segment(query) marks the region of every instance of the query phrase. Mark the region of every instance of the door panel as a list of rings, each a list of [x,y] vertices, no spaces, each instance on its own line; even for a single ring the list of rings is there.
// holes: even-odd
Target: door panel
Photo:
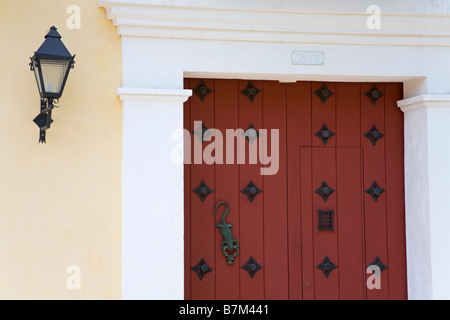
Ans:
[[[264,205],[263,209],[264,213],[264,264],[265,286],[265,298],[270,300],[277,299],[288,299],[288,273],[287,212],[286,167],[286,161],[280,161],[278,174],[263,176],[264,183]],[[264,93],[263,98],[263,122],[264,128],[271,129],[279,129],[279,154],[286,155],[286,113],[285,109],[286,103],[286,92],[285,85],[277,82],[268,81],[263,84]],[[268,150],[271,150],[271,140],[267,137],[267,142]]]
[[[402,98],[402,85],[397,83],[340,83],[300,82],[287,84],[271,81],[185,79],[185,87],[193,89],[194,94],[185,105],[184,126],[190,133],[197,131],[191,138],[192,164],[185,164],[185,299],[406,299],[406,263],[404,209],[403,158],[403,115],[395,103]],[[238,149],[235,142],[232,154],[227,153],[226,129],[253,128],[257,130],[266,129],[267,150],[262,150],[270,156],[272,129],[279,129],[279,171],[274,175],[261,175],[260,170],[264,166],[259,158],[251,164],[250,149],[261,151],[261,135],[252,140],[245,139],[245,156],[238,161]],[[223,164],[194,164],[194,141],[200,142],[201,150],[212,150],[217,144],[214,139],[202,142],[202,128],[195,128],[194,121],[203,121],[206,129],[217,128],[223,135]],[[239,253],[232,264],[228,264],[221,248],[223,237],[219,228],[215,228],[226,208],[222,206],[214,218],[214,207],[220,201],[226,201],[231,205],[225,222],[232,224],[231,230],[234,238],[239,242]],[[366,286],[366,280],[371,274],[366,273],[367,266],[374,263],[381,267],[381,289],[371,289]],[[251,183],[262,191],[250,199],[243,191]],[[333,215],[333,230],[322,230],[328,226],[325,219]],[[323,182],[332,190],[325,201],[323,197]],[[250,260],[260,267],[254,272],[249,272]],[[201,191],[202,182],[211,190],[202,197]],[[324,220],[319,226],[319,210]],[[220,156],[221,152],[216,149],[213,154]]]
[[[221,200],[226,200],[230,206],[230,210],[227,216],[227,222],[232,221],[233,225],[232,230],[233,234],[236,239],[240,239],[239,202],[238,188],[239,180],[239,166],[214,165],[216,182],[214,192],[216,203]],[[239,111],[238,108],[238,81],[220,80],[216,80],[214,85],[215,89],[215,128],[223,132],[228,128],[237,128]],[[220,276],[216,277],[216,299],[221,300],[232,300],[239,299],[240,283],[239,278],[240,274],[239,269],[241,254],[236,257],[233,265],[226,264],[226,258],[220,250],[216,250],[216,266],[215,273]],[[215,243],[217,247],[223,240],[220,233],[215,229]],[[221,214],[224,210],[224,206],[217,210],[216,221],[220,221]]]
[[[216,253],[215,236],[214,221],[213,211],[215,204],[215,194],[211,193],[202,201],[198,194],[189,191],[190,201],[190,242],[191,260],[189,266],[195,266],[203,259],[212,270],[211,274],[207,274],[200,282],[196,273],[190,271],[191,285],[191,299],[202,300],[215,299],[216,282],[214,271],[216,269],[215,258]],[[206,85],[213,90],[202,102],[197,96],[190,98],[190,125],[188,128],[191,133],[202,128],[194,127],[194,121],[201,119],[207,128],[214,128],[214,81],[212,80],[205,80]],[[193,190],[199,186],[203,180],[206,185],[214,190],[215,188],[215,171],[213,166],[203,164],[201,165],[190,165],[190,186],[189,190]],[[192,154],[194,154],[194,139],[200,139],[198,135],[192,136]],[[205,147],[206,143],[202,143],[202,151]],[[200,231],[201,236],[198,236]]]
[[[358,147],[338,147],[336,151],[337,153],[337,183],[336,187],[338,215],[336,219],[339,248],[339,267],[340,289],[340,299],[348,299],[353,300],[365,298],[364,254],[363,229],[364,224],[362,182],[362,149]]]
[[[304,235],[310,237],[303,240],[309,261],[314,260],[303,268],[315,270],[313,277],[310,271],[304,269],[305,282],[310,285],[305,286],[304,294],[305,298],[326,299],[364,299],[363,237],[362,222],[363,218],[362,195],[362,149],[358,147],[300,147],[300,160],[302,186],[301,190],[302,208],[301,214],[304,219]],[[319,211],[332,211],[333,219],[332,230],[319,230]],[[337,267],[327,274],[317,267],[324,261],[326,256]],[[316,192],[325,180],[328,187],[334,190],[325,200]],[[314,248],[313,253],[308,249],[312,242]]]
[[[365,93],[371,89],[372,84],[364,83],[361,86],[361,135],[363,138],[361,143],[364,149],[364,190],[369,190],[375,183],[378,188],[386,189],[385,163],[385,141],[384,137],[379,139],[374,143],[364,135],[370,131],[374,125],[380,133],[384,134],[384,120],[385,116],[384,111],[384,103],[385,99],[383,95],[374,106],[370,99],[366,98]],[[378,197],[374,197],[367,192],[364,192],[365,220],[365,234],[366,266],[373,262],[378,257],[386,265],[387,257],[386,198],[384,192]],[[371,290],[367,289],[367,299],[388,299],[388,272],[383,272],[381,279],[381,290]],[[381,92],[385,92],[384,84],[374,84]]]
[[[263,192],[259,194],[250,202],[247,196],[239,191],[240,224],[241,248],[241,267],[252,256],[255,261],[264,266],[264,222],[263,209],[265,189],[263,182],[263,178],[260,174],[260,164],[249,164],[249,152],[246,153],[245,164],[239,165],[239,186],[242,190],[251,180]],[[261,95],[257,95],[252,103],[246,96],[239,94],[239,128],[246,129],[252,124],[256,130],[263,128],[262,113],[263,100]],[[265,267],[254,274],[252,279],[247,272],[241,268],[240,281],[241,298],[245,300],[252,299],[261,300],[265,298],[264,285],[264,277]],[[247,87],[248,81],[239,80],[239,93]],[[262,81],[252,81],[253,85],[257,88],[262,88]],[[257,145],[256,139],[251,145]]]
[[[385,270],[389,275],[389,298],[394,300],[407,299],[407,293],[405,289],[407,286],[405,273],[406,259],[405,215],[399,213],[405,211],[404,206],[404,178],[403,171],[404,161],[402,156],[404,147],[403,134],[403,113],[397,106],[396,101],[402,100],[403,94],[402,85],[397,83],[387,83],[385,86],[386,95],[385,104],[385,133],[386,181],[387,223],[388,261],[389,267]]]

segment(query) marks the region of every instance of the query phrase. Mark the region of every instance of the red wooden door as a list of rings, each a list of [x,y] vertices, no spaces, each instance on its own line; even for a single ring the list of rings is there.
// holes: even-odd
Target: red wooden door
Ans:
[[[403,171],[403,117],[395,102],[402,98],[402,85],[395,83],[336,83],[300,82],[290,84],[268,81],[185,79],[185,87],[193,89],[194,94],[185,104],[185,129],[192,134],[190,139],[192,164],[185,164],[185,299],[406,299],[406,274]],[[215,224],[220,222],[226,205],[220,205],[214,218],[214,208],[219,201],[226,201],[230,207],[225,222],[231,225],[232,238],[239,243],[239,252],[229,265],[222,249],[223,236]],[[225,148],[229,140],[225,130],[253,128],[262,135],[245,138],[245,156],[241,157],[236,138],[232,149]],[[275,146],[279,153],[279,166],[275,175],[261,175],[260,168],[270,166],[262,163],[259,156],[254,164],[250,150],[254,148],[272,157]],[[380,288],[367,287],[367,265],[381,266]],[[223,148],[217,137],[208,138],[204,130],[213,128],[223,133]],[[215,163],[204,159],[194,159],[195,150],[215,156]],[[279,134],[278,146],[271,139],[275,128]],[[193,122],[202,121],[204,128]]]

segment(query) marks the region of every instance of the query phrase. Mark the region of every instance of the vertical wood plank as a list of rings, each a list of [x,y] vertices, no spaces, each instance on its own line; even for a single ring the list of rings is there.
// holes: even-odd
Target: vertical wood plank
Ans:
[[[198,195],[191,191],[198,187],[202,180],[211,188],[215,190],[215,181],[214,166],[203,164],[191,164],[191,184],[190,188],[191,204],[191,260],[190,267],[195,266],[203,257],[208,266],[214,270],[206,274],[201,281],[195,272],[191,270],[191,299],[196,300],[204,300],[215,299],[216,267],[215,258],[215,237],[214,218],[213,214],[215,203],[215,193],[209,194],[203,203]],[[194,121],[202,121],[207,128],[214,128],[214,100],[215,92],[213,80],[204,80],[205,84],[213,91],[206,96],[203,103],[195,93],[190,100],[191,114],[190,133],[199,128],[194,127]],[[196,87],[200,80],[198,79],[191,79],[191,87]],[[202,148],[204,149],[210,142],[205,141]],[[194,145],[194,141],[200,138],[194,135],[192,139]]]
[[[301,300],[303,296],[302,273],[302,243],[300,197],[300,168],[299,164],[300,160],[299,146],[311,145],[311,82],[299,82],[287,85],[287,168],[288,212],[288,221],[289,275],[289,299]]]
[[[325,83],[328,90],[333,93],[323,104],[321,100],[316,94],[317,90],[321,89],[324,83],[320,82],[312,82],[312,89],[311,97],[312,105],[312,145],[319,148],[312,148],[312,176],[313,190],[318,189],[324,180],[331,188],[336,189],[336,152],[335,148],[339,134],[336,129],[336,97],[337,95],[335,83]],[[336,265],[339,266],[337,247],[337,231],[318,231],[318,210],[334,210],[335,219],[338,219],[338,211],[336,207],[336,192],[329,196],[327,203],[318,195],[313,192],[313,219],[315,282],[315,299],[339,299],[339,268],[332,271],[327,279],[321,270],[317,269],[317,265],[321,263],[326,256]],[[320,138],[316,136],[316,132],[320,131],[324,124],[334,135],[329,138],[325,145]]]
[[[340,263],[338,253],[338,231],[336,227],[334,231],[319,231],[318,211],[321,210],[325,211],[334,210],[334,216],[335,224],[339,219],[339,211],[337,207],[337,192],[333,192],[328,198],[325,203],[321,196],[315,193],[313,195],[313,224],[314,244],[315,274],[315,298],[319,300],[335,300],[339,299],[339,275],[340,271],[339,267]],[[323,181],[326,181],[327,185],[336,190],[336,148],[332,147],[317,147],[312,149],[312,175],[313,189],[316,190],[320,187]],[[323,271],[317,268],[317,265],[321,264],[326,256],[331,262],[338,266],[338,267],[329,273],[327,278]]]
[[[184,286],[185,300],[191,300],[191,289],[190,284],[191,280],[190,259],[191,254],[190,249],[191,230],[190,217],[191,209],[190,207],[191,203],[190,184],[191,186],[190,177],[190,165],[186,163],[184,165],[184,262],[185,266],[184,271]],[[183,115],[184,129],[189,130],[190,128],[190,98],[184,104]],[[184,79],[184,89],[190,89],[190,79]],[[185,141],[184,146],[188,145]]]
[[[365,289],[363,226],[363,212],[362,199],[363,195],[362,174],[362,151],[360,146],[361,142],[360,95],[360,83],[336,83],[336,114],[337,142],[338,146],[337,151],[337,205],[339,214],[338,221],[339,265],[340,285],[340,299],[365,299]],[[340,146],[355,146],[355,148],[349,148]]]
[[[388,248],[388,258],[389,264],[386,270],[389,274],[389,298],[394,300],[407,299],[406,257],[405,213],[404,200],[404,146],[403,139],[404,135],[403,126],[403,113],[397,106],[397,101],[403,99],[403,88],[401,83],[387,83],[385,86],[385,94],[386,98],[385,107],[385,133],[386,155],[386,185]]]
[[[315,276],[314,243],[314,236],[313,232],[314,224],[314,215],[312,203],[313,192],[312,177],[312,147],[300,147],[300,193],[301,207],[302,247],[302,267],[303,289],[303,300],[313,300],[315,297]]]
[[[339,263],[340,299],[349,300],[361,300],[365,298],[364,256],[363,253],[363,239],[362,182],[361,165],[362,151],[360,147],[337,147],[337,203],[338,213],[337,222],[339,253]]]
[[[215,164],[215,192],[216,204],[220,201],[225,201],[229,203],[230,209],[226,218],[226,223],[232,224],[231,230],[235,239],[240,240],[239,205],[239,186],[238,165],[225,164],[225,159],[223,159],[224,164]],[[238,80],[215,80],[215,128],[222,133],[223,139],[225,144],[225,137],[226,129],[238,128]],[[219,228],[215,228],[216,248],[216,299],[221,300],[236,300],[240,298],[239,289],[239,278],[240,274],[239,270],[241,262],[241,253],[236,256],[233,264],[229,265],[221,249],[221,242],[224,241]],[[216,222],[221,223],[221,217],[226,207],[223,204],[218,210],[215,219]],[[225,145],[223,145],[223,150],[225,149]]]
[[[269,155],[272,147],[269,137],[271,134],[270,130],[279,129],[279,169],[276,175],[264,175],[264,249],[265,257],[264,261],[265,275],[265,298],[270,300],[275,299],[288,300],[288,264],[287,235],[287,205],[286,201],[287,197],[286,182],[286,85],[273,81],[268,81],[263,83],[263,120],[264,128],[268,130],[267,135]]]
[[[263,201],[265,194],[265,190],[262,177],[260,173],[261,163],[253,164],[249,164],[249,141],[246,140],[245,144],[246,148],[246,158],[245,164],[239,166],[239,188],[240,220],[241,259],[240,268],[252,257],[258,263],[264,267],[257,271],[252,279],[244,269],[240,269],[240,282],[241,298],[244,300],[261,300],[265,298],[264,291],[264,275],[265,271],[264,258],[264,244],[263,229],[264,231]],[[239,128],[245,131],[252,123],[256,131],[258,131],[263,128],[262,113],[263,92],[258,93],[252,103],[245,95],[240,94],[240,92],[246,88],[249,81],[241,80],[239,84]],[[251,179],[257,188],[264,191],[259,194],[250,202],[249,198],[240,191],[247,186]],[[252,81],[252,85],[261,90],[264,87],[262,81]],[[259,141],[254,139],[252,146],[257,146]]]
[[[384,115],[385,96],[381,97],[374,106],[365,94],[372,88],[372,84],[364,82],[361,86],[361,133],[362,145],[364,149],[364,190],[369,189],[374,181],[382,188],[386,190],[376,201],[368,194],[364,191],[365,215],[365,222],[366,266],[373,262],[377,256],[379,257],[384,264],[388,264],[387,247],[386,218],[386,192],[389,192],[386,187],[385,152],[385,138],[379,139],[375,146],[363,135],[367,132],[375,125],[380,132],[385,133]],[[367,299],[388,299],[389,295],[388,278],[388,272],[383,271],[381,274],[381,289],[367,289]],[[385,88],[384,84],[376,83],[376,87],[385,94]]]

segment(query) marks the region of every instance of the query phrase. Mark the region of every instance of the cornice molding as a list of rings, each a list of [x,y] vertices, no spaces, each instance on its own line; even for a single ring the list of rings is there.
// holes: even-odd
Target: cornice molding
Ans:
[[[134,88],[118,88],[117,93],[122,101],[148,101],[169,102],[184,103],[192,94],[192,90],[176,89],[156,89]]]
[[[434,107],[450,107],[450,95],[446,94],[447,95],[440,95],[426,94],[398,101],[397,104],[400,109],[404,112],[407,112],[420,109]]]
[[[277,10],[268,7],[266,1],[254,8],[248,6],[248,2],[232,2],[228,4],[221,1],[183,0],[164,1],[158,0],[98,0],[99,6],[104,7],[108,18],[112,20],[120,35],[157,38],[235,41],[311,44],[326,44],[408,46],[450,46],[450,15],[432,12],[428,13],[396,13],[382,12],[381,30],[369,30],[366,25],[366,20],[370,15],[365,12],[327,11],[298,11],[298,5],[291,10],[285,7]],[[330,9],[334,7],[330,1]],[[288,4],[293,2],[284,1]]]

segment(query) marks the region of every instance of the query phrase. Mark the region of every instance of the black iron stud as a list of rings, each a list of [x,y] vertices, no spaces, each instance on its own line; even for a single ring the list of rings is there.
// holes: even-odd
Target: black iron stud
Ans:
[[[326,145],[329,139],[335,135],[333,132],[328,129],[325,123],[324,123],[321,129],[315,133],[315,136],[322,140],[323,144]]]
[[[200,280],[202,280],[205,275],[210,272],[213,271],[206,263],[202,257],[198,264],[197,264],[191,268],[194,272],[196,272]]]
[[[373,201],[377,201],[378,199],[385,190],[378,185],[376,181],[373,181],[371,187],[364,191],[367,193],[375,200]]]
[[[384,271],[383,270],[387,269],[387,266],[383,264],[378,256],[377,256],[373,262],[368,265],[368,267],[374,265],[378,267],[379,267],[380,271]]]
[[[318,210],[318,220],[319,218],[318,229],[320,231],[334,231],[334,210],[325,211],[321,210]]]
[[[378,100],[379,99],[385,95],[380,91],[377,88],[375,84],[373,84],[370,90],[366,92],[365,93],[365,94],[371,101],[374,106]]]
[[[326,181],[323,181],[321,185],[318,189],[314,191],[316,194],[320,195],[325,202],[327,201],[329,196],[334,192],[335,192],[335,189],[332,188],[327,185]]]
[[[244,131],[242,135],[244,135],[248,142],[251,144],[260,136],[259,132],[255,129],[254,125],[251,123],[248,128]]]
[[[206,86],[206,85],[202,79],[197,86],[197,87],[193,89],[193,93],[195,93],[200,99],[203,102],[206,96],[212,92],[212,90]]]
[[[198,194],[202,202],[204,202],[204,201],[208,195],[214,192],[214,190],[208,187],[204,181],[205,180],[202,180],[199,186],[192,191],[197,194]]]
[[[331,262],[327,256],[326,255],[322,262],[318,265],[317,264],[317,268],[323,271],[324,275],[328,278],[329,275],[331,271],[337,268],[337,266],[333,263]]]
[[[325,83],[323,83],[321,87],[318,90],[314,91],[314,94],[319,97],[323,105],[324,103],[325,105],[326,100],[332,96],[334,95],[334,93],[328,89]]]
[[[255,87],[254,86],[251,81],[248,81],[247,87],[242,90],[241,93],[242,94],[248,97],[248,98],[252,103],[257,94],[261,92],[261,90]]]
[[[205,142],[205,138],[211,135],[212,134],[210,130],[209,132],[208,130],[204,123],[202,121],[202,125],[197,128],[193,131],[192,132],[202,143]]]
[[[363,135],[366,137],[371,141],[374,146],[376,145],[377,141],[383,137],[384,137],[384,134],[379,131],[376,127],[374,124],[371,129]]]
[[[247,263],[242,266],[241,268],[249,273],[250,277],[253,278],[256,272],[262,268],[262,266],[257,263],[252,256],[251,256]]]
[[[250,181],[247,186],[243,189],[242,188],[241,193],[245,194],[249,198],[250,202],[252,202],[255,196],[258,194],[262,192],[262,190],[258,189],[251,180]]]

